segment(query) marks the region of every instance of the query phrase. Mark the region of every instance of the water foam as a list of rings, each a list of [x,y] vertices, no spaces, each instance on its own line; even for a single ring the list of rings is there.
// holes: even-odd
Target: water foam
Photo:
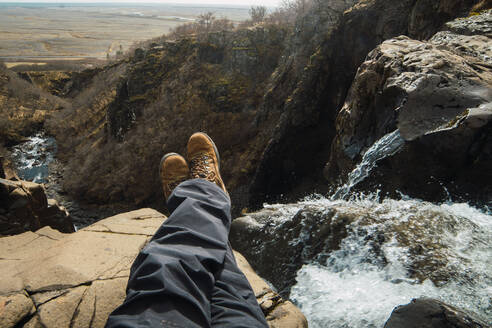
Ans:
[[[379,202],[372,197],[349,202],[340,200],[334,201],[317,197],[299,203],[299,208],[312,204],[319,206],[348,206],[370,211],[375,220],[370,224],[357,221],[352,224],[348,235],[343,241],[339,250],[330,253],[325,263],[313,263],[304,265],[297,275],[297,284],[291,289],[291,297],[307,317],[311,327],[382,327],[395,306],[408,303],[411,299],[425,296],[439,299],[447,303],[475,313],[487,322],[492,321],[492,302],[490,298],[492,291],[492,253],[489,248],[492,243],[492,216],[465,204],[449,204],[437,205],[417,200],[393,200],[389,199]],[[407,235],[412,236],[415,230],[415,243],[434,243],[442,248],[447,260],[445,269],[452,274],[452,278],[437,286],[428,278],[423,281],[409,277],[409,266],[415,259],[407,245],[402,245],[397,232],[380,244],[380,254],[374,251],[374,241],[378,233],[408,225]],[[426,216],[430,217],[434,216],[433,221],[426,221],[421,218]],[[438,228],[428,223],[437,222]]]

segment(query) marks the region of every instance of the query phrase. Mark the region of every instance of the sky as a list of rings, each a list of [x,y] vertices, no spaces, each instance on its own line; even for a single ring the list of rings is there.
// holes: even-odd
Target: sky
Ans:
[[[67,3],[71,2],[82,3],[90,3],[99,2],[110,3],[112,2],[119,3],[173,3],[205,4],[220,4],[243,5],[254,5],[273,6],[277,6],[281,0],[168,0],[170,1],[162,0],[146,0],[142,1],[130,0],[37,0],[0,0],[0,2],[37,2],[60,3]]]

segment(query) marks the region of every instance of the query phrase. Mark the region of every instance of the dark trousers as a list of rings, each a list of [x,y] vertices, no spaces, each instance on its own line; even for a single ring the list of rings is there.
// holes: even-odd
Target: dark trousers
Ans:
[[[132,266],[127,288],[127,296],[123,304],[109,316],[106,327],[267,327],[268,326],[250,285],[236,263],[228,238],[231,221],[230,208],[230,200],[222,190],[213,183],[200,179],[194,179],[182,183],[174,191],[168,200],[168,208],[172,213],[137,257]]]

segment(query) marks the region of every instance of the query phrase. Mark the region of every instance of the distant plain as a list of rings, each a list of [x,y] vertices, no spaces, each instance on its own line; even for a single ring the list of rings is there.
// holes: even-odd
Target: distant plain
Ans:
[[[199,15],[208,12],[213,12],[217,18],[226,17],[237,22],[248,18],[248,7],[242,6],[222,6],[155,4],[63,4],[59,3],[53,4],[0,3],[0,60],[5,61],[9,67],[22,63],[48,62],[54,60],[76,60],[105,59],[108,54],[112,56],[121,49],[125,52],[133,43],[154,38],[169,32],[173,28],[181,24],[195,20]]]

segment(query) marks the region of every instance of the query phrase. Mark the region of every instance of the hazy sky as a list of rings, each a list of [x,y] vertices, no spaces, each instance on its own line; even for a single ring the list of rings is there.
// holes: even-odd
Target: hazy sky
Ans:
[[[59,1],[55,0],[40,0],[36,1],[30,0],[0,0],[0,2],[38,2],[61,3],[75,2],[84,3],[105,2],[109,3],[113,2],[120,3],[124,2],[127,3],[177,3],[206,4],[223,4],[246,5],[254,5],[275,6],[279,4],[281,0],[168,0],[170,1],[162,0],[147,0],[143,1],[127,0],[63,0]]]

